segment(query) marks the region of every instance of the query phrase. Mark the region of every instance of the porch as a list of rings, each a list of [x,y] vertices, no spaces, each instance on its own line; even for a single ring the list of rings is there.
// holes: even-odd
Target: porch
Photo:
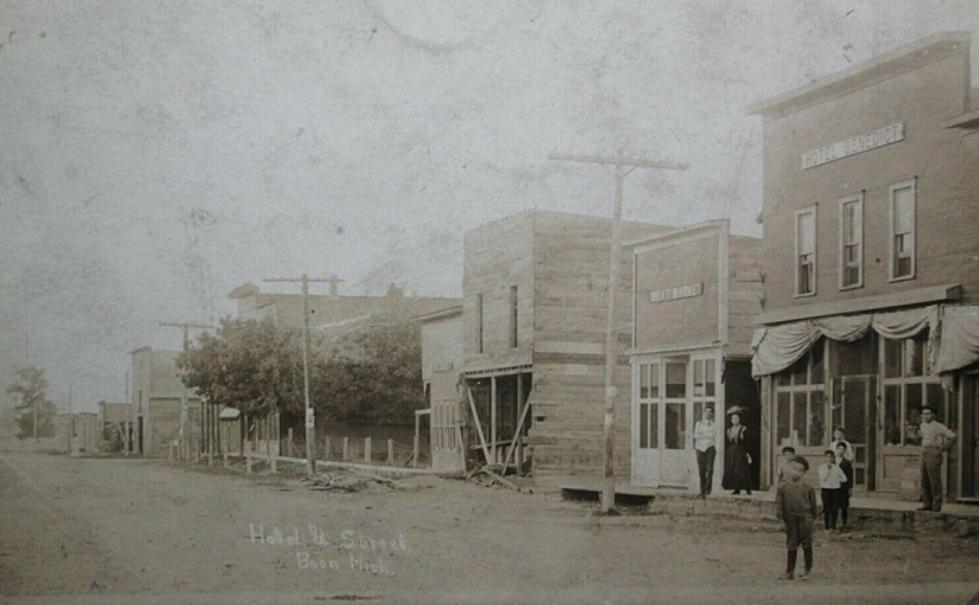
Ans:
[[[622,482],[616,485],[616,500],[617,504],[645,506],[648,512],[653,514],[698,515],[739,518],[764,522],[775,522],[775,490],[753,491],[751,495],[733,495],[729,492],[714,493],[702,500],[696,493],[680,489],[641,487]],[[915,510],[922,504],[893,498],[855,495],[850,498],[850,527],[856,531],[879,527],[896,528],[906,531],[957,531],[972,534],[979,533],[979,505],[962,503],[946,503],[940,513]],[[587,481],[561,484],[561,496],[566,499],[598,500],[601,490],[599,482]]]

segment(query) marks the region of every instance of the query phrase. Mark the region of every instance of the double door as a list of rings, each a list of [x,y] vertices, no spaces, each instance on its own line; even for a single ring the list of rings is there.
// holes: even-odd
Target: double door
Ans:
[[[835,377],[831,383],[831,423],[829,428],[830,442],[835,427],[844,426],[846,437],[853,449],[851,454],[854,473],[854,490],[875,490],[876,479],[877,427],[877,404],[876,397],[877,377],[873,375]]]
[[[696,469],[693,451],[693,424],[702,417],[704,406],[715,404],[718,363],[713,355],[683,355],[679,356],[656,356],[639,358],[634,361],[632,375],[632,482],[636,485],[690,487],[696,483]]]

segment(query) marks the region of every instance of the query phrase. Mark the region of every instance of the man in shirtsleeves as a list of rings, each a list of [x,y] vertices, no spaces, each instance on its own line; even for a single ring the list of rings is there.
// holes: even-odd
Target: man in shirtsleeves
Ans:
[[[935,411],[933,407],[925,405],[921,410],[921,423],[919,429],[922,450],[921,457],[921,488],[923,505],[919,510],[940,512],[942,504],[942,493],[941,470],[943,453],[955,438],[955,433],[950,430],[943,424],[934,419]]]

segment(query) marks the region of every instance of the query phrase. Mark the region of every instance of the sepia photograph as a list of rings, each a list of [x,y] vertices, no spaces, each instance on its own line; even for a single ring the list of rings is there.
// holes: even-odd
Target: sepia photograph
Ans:
[[[442,604],[979,604],[979,0],[0,0],[0,603],[65,605],[385,603]]]

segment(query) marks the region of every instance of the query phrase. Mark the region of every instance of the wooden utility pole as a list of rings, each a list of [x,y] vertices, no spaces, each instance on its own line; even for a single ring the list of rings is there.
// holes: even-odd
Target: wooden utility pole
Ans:
[[[622,213],[622,199],[624,180],[631,172],[638,168],[681,170],[688,168],[688,164],[615,156],[608,157],[552,153],[548,157],[553,160],[579,162],[615,166],[615,193],[612,217],[610,245],[610,264],[607,295],[607,310],[604,385],[603,448],[603,488],[601,496],[601,512],[607,513],[614,508],[615,485],[614,468],[614,403],[617,392],[614,381],[614,377],[617,355],[615,320],[615,311],[619,273],[621,261]]]
[[[183,387],[181,395],[179,436],[180,438],[180,456],[181,460],[185,455],[189,458],[190,452],[187,446],[187,433],[186,435],[188,394],[186,385],[182,385]],[[212,329],[217,326],[187,322],[160,322],[159,326],[181,328],[183,332],[182,350],[185,352],[189,350],[189,329]],[[202,416],[201,420],[202,424],[204,420]]]
[[[306,459],[306,469],[309,476],[316,475],[315,440],[315,423],[314,412],[310,402],[309,379],[310,334],[309,283],[331,283],[331,293],[335,293],[337,284],[343,280],[334,275],[328,278],[310,278],[304,273],[298,278],[264,278],[264,282],[277,282],[300,283],[302,288],[304,325],[303,332],[303,349],[304,395],[305,423]]]

